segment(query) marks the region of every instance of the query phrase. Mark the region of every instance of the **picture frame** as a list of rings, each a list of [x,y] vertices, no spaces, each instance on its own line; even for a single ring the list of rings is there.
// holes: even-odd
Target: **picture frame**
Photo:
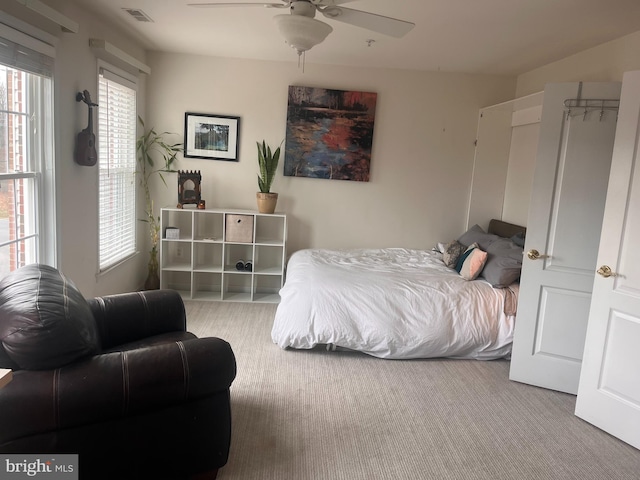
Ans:
[[[183,157],[188,158],[198,158],[231,161],[238,161],[240,117],[190,112],[185,112],[185,119],[184,150]]]

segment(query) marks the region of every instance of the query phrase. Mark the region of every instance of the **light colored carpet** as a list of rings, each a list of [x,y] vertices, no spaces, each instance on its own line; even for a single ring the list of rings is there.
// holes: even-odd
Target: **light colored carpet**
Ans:
[[[439,360],[404,361],[382,360],[356,353],[342,352],[282,350],[271,342],[270,333],[276,305],[187,301],[188,328],[199,336],[218,336],[230,342],[237,358],[238,374],[231,391],[233,432],[229,463],[219,471],[219,480],[348,479],[432,479],[436,480],[533,479],[640,479],[640,452],[574,416],[575,396],[508,381],[509,361]]]

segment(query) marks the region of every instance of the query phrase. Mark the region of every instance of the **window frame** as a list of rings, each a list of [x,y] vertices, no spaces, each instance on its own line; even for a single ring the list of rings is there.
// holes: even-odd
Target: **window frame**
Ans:
[[[34,247],[25,247],[28,256],[25,265],[36,262],[44,263],[57,268],[59,256],[58,252],[57,197],[55,166],[56,151],[54,139],[55,119],[55,38],[0,12],[0,37],[11,43],[3,46],[14,44],[20,47],[22,53],[29,52],[34,56],[1,62],[3,66],[30,75],[24,89],[26,106],[25,115],[35,112],[39,115],[29,115],[30,120],[36,120],[29,123],[26,128],[27,136],[24,142],[24,153],[27,157],[27,167],[21,172],[12,172],[0,173],[0,181],[12,181],[23,179],[32,182],[32,191],[27,206],[33,209],[32,232],[21,237],[3,242],[2,248],[22,242],[33,242]],[[23,112],[14,112],[8,104],[6,114],[20,114]],[[21,262],[14,267],[23,266]]]
[[[96,147],[98,151],[97,174],[98,185],[97,196],[96,228],[98,240],[98,249],[96,263],[98,274],[103,274],[110,271],[133,258],[139,254],[138,243],[138,194],[136,173],[137,165],[135,148],[137,136],[138,96],[138,78],[102,59],[97,60],[97,94],[98,112],[98,117],[96,123]],[[131,175],[133,184],[133,206],[128,206],[132,213],[130,227],[132,231],[132,246],[125,254],[109,263],[103,264],[101,256],[101,205],[103,200],[100,190],[103,154],[101,147],[104,141],[103,132],[100,128],[100,116],[101,112],[100,101],[100,91],[101,76],[108,80],[134,90],[135,98],[135,105],[133,115],[133,158]]]

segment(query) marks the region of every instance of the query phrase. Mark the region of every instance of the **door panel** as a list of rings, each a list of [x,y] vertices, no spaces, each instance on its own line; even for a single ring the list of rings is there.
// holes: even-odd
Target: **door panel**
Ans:
[[[502,217],[502,213],[509,158],[509,143],[511,128],[511,110],[487,108],[481,112],[478,123],[477,142],[474,163],[468,216],[467,220],[469,227],[478,224],[487,228],[490,219]]]
[[[630,382],[624,374],[627,365],[630,361],[640,366],[640,351],[636,342],[640,337],[640,318],[620,312],[612,311],[609,321],[609,329],[605,346],[605,355],[602,370],[600,387],[603,392],[640,408],[640,382]]]
[[[562,149],[559,156],[558,174],[554,191],[551,218],[551,226],[548,236],[549,246],[547,250],[549,257],[545,268],[585,275],[591,279],[594,272],[609,175],[610,164],[616,125],[615,114],[611,112],[605,120],[585,119],[581,116],[566,119],[563,123]],[[581,237],[577,242],[576,235]]]
[[[625,274],[616,278],[616,288],[629,295],[634,295],[640,297],[640,250],[637,239],[640,232],[640,190],[640,185],[634,183],[635,188],[630,190],[629,201],[629,209],[635,210],[639,214],[626,219],[623,233],[624,237],[621,245],[620,260],[620,271]]]
[[[564,101],[573,98],[619,99],[620,84],[615,83],[549,84],[545,90],[537,157],[528,219],[525,252],[535,249],[542,255],[536,259],[524,258],[521,280],[510,375],[513,380],[570,393],[577,393],[592,288],[616,126],[616,112],[590,112],[586,114],[565,111]]]
[[[575,414],[639,449],[640,447],[640,347],[640,255],[636,241],[640,236],[640,71],[624,74],[618,123],[597,264],[610,267],[613,276],[596,275],[595,278]]]
[[[582,359],[584,340],[586,333],[587,321],[590,303],[590,297],[587,293],[558,288],[544,287],[541,296],[541,306],[539,310],[539,320],[540,324],[537,329],[536,348],[533,355],[544,355],[567,361],[574,361],[579,364]],[[565,339],[572,336],[581,336],[574,342],[567,344]]]

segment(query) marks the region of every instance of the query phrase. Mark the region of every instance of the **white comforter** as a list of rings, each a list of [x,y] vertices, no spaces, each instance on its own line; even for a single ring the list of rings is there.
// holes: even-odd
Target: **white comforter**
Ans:
[[[388,248],[380,249],[333,251],[329,250],[302,250],[294,253],[288,263],[286,283],[280,292],[281,297],[272,331],[272,340],[282,348],[309,349],[321,344],[361,351],[379,358],[400,359],[442,357],[485,359],[501,358],[510,355],[514,326],[517,285],[504,289],[495,289],[483,280],[467,281],[443,264],[440,252]]]

